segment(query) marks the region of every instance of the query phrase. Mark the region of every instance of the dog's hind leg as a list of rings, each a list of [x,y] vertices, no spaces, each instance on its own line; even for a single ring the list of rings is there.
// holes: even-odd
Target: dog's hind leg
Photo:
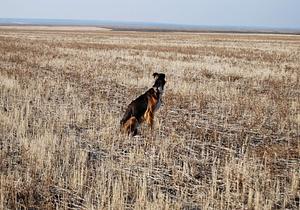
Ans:
[[[134,136],[137,134],[138,123],[139,125],[137,118],[136,120],[136,116],[135,118],[134,116],[130,118],[123,124],[122,128],[123,126],[124,133],[125,131],[128,135],[131,134]]]

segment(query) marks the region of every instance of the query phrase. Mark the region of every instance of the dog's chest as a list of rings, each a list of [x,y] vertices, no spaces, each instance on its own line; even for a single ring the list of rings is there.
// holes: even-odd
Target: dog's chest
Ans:
[[[156,111],[160,108],[162,101],[161,103],[161,99],[160,96],[157,102],[155,107],[155,111]]]

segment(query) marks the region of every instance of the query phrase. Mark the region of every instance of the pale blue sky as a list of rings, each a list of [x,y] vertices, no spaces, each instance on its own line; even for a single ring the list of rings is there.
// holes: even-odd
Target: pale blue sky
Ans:
[[[0,0],[0,18],[39,18],[62,19],[86,19],[101,20],[124,21],[156,22],[163,23],[187,24],[198,25],[225,26],[248,26],[252,27],[261,26],[283,28],[293,28],[300,29],[300,0],[147,0],[85,0]]]

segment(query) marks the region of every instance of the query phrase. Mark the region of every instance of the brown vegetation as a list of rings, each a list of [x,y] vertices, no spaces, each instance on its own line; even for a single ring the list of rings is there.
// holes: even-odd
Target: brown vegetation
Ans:
[[[300,153],[299,137],[300,109],[299,100],[300,36],[271,35],[170,33],[95,31],[34,30],[2,28],[0,32],[0,209],[200,209],[299,209],[300,173],[299,169]],[[158,112],[153,133],[143,128],[141,136],[132,138],[119,133],[119,121],[127,104],[151,86],[153,72],[165,72],[167,81],[163,105]]]

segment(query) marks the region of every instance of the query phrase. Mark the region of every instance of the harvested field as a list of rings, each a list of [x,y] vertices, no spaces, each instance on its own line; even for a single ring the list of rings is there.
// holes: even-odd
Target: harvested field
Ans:
[[[299,102],[300,92],[300,36],[286,35],[224,34],[164,32],[129,32],[73,28],[59,29],[1,27],[0,32],[0,209],[182,209],[186,210],[223,209],[299,209],[300,189],[300,145],[299,140],[300,106]],[[137,137],[128,137],[119,133],[119,121],[128,103],[153,85],[152,72],[165,72],[167,82],[162,106],[156,115],[155,128],[152,134],[146,126],[141,127],[141,135]]]

